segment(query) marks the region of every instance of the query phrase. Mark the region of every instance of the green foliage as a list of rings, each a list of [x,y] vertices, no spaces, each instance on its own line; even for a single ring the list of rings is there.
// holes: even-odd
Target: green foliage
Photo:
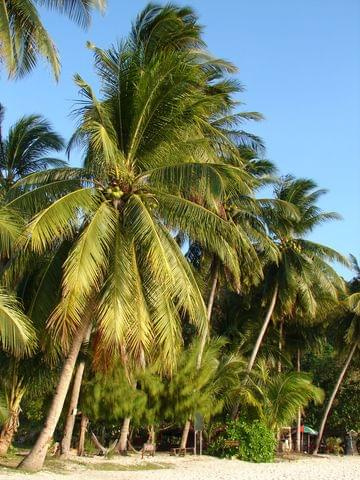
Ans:
[[[339,455],[343,454],[344,450],[342,446],[342,439],[337,437],[328,437],[326,440],[326,448],[327,452],[332,454]]]
[[[358,363],[354,362],[353,366],[349,368],[349,371],[342,384],[335,399],[327,422],[326,429],[327,434],[331,436],[343,436],[345,432],[351,430],[360,431],[360,420],[359,416],[360,402],[360,369]],[[321,351],[315,354],[310,353],[304,357],[304,368],[312,372],[317,385],[324,390],[328,399],[335,384],[343,363],[343,358],[339,356],[337,352],[331,344],[327,343]],[[310,404],[307,410],[307,422],[311,425],[319,425],[323,408],[320,405]]]
[[[208,451],[209,454],[222,457],[235,457],[241,460],[255,462],[273,462],[275,453],[276,441],[274,432],[260,420],[250,421],[239,420],[226,423],[225,432],[217,437],[209,446]],[[226,443],[230,441],[234,441],[239,442],[239,446],[230,446]]]
[[[195,412],[200,412],[205,419],[209,419],[223,410],[230,400],[229,396],[233,388],[239,381],[239,373],[244,369],[244,363],[238,356],[226,354],[225,350],[226,342],[222,339],[212,339],[205,348],[200,369],[197,364],[199,348],[199,342],[194,342],[189,348],[184,349],[179,359],[177,368],[173,375],[165,381],[164,404],[164,415],[166,419],[182,422],[193,417]]]
[[[317,403],[321,403],[324,398],[324,394],[323,390],[313,384],[311,375],[294,371],[286,372],[280,372],[274,371],[274,365],[262,359],[260,360],[251,374],[237,389],[237,394],[243,401],[245,413],[247,409],[246,404],[252,408],[252,415],[259,419],[270,429],[275,432],[279,428],[283,426],[291,425],[296,418],[299,408],[305,408],[311,400]]]
[[[0,41],[1,45],[0,58],[11,78],[21,77],[33,69],[39,57],[45,59],[50,65],[57,80],[60,72],[60,61],[56,47],[42,23],[36,5],[43,5],[67,15],[81,25],[86,26],[90,23],[90,13],[93,8],[103,9],[105,5],[105,0],[27,0],[22,2],[14,1],[10,2],[4,1],[0,2]]]
[[[0,392],[0,426],[4,420],[8,417],[8,411],[6,399],[5,394],[4,396],[3,392]]]
[[[42,420],[59,371],[58,363],[90,311],[93,324],[90,353],[93,363],[86,368],[79,409],[112,434],[122,419],[131,417],[132,424],[157,428],[164,422],[182,423],[199,411],[206,420],[220,419],[240,401],[242,419],[227,423],[224,433],[210,443],[209,453],[258,462],[273,461],[276,430],[293,422],[299,410],[308,409],[307,419],[319,417],[316,407],[336,378],[329,364],[339,366],[338,345],[360,343],[359,263],[351,258],[357,277],[349,286],[352,294],[343,304],[344,282],[331,267],[333,260],[348,264],[338,252],[308,240],[307,235],[322,222],[338,218],[334,212],[323,212],[316,204],[324,192],[312,180],[287,176],[275,182],[273,165],[262,157],[262,140],[242,130],[243,121],[262,119],[257,112],[238,112],[236,98],[242,87],[230,76],[236,69],[231,63],[212,57],[206,50],[197,16],[190,7],[148,5],[138,16],[127,39],[105,51],[89,44],[101,86],[99,96],[78,73],[74,78],[82,97],[75,112],[78,122],[67,151],[78,145],[84,150],[83,168],[65,168],[64,162],[48,156],[63,149],[63,141],[41,115],[23,116],[10,130],[7,138],[0,138],[0,183],[2,187],[0,210],[0,348],[18,359],[9,361],[16,375],[9,379],[8,360],[1,362],[0,374],[7,394],[17,386],[24,388],[23,415],[29,431]],[[58,77],[59,61],[55,47],[40,21],[35,4],[54,8],[86,26],[93,8],[104,8],[105,0],[44,0],[16,2],[0,1],[0,59],[11,76],[21,76],[34,67],[38,56],[46,57]],[[336,430],[360,427],[356,398],[360,383],[355,368],[338,393],[329,427]],[[332,345],[327,363],[312,356],[309,368],[320,385],[313,385],[311,374],[293,371],[292,354],[305,343],[313,347],[325,333]],[[274,323],[262,348],[263,359],[247,372],[239,350],[247,354],[252,348],[268,303],[269,292],[273,292],[274,309],[268,316]],[[283,322],[283,372],[276,372],[274,358],[279,355],[277,321]],[[266,183],[276,183],[273,199],[257,199],[255,193]],[[216,292],[212,320],[204,305],[212,285],[222,287]],[[200,362],[198,338],[210,335]],[[333,316],[342,341],[337,341],[329,323]],[[323,323],[324,328],[311,331],[302,326]],[[340,451],[337,440],[329,439],[329,449]],[[35,355],[35,329],[40,340]],[[6,413],[0,396],[0,417]],[[230,440],[239,442],[239,447],[226,445]],[[190,245],[187,257],[183,255],[183,246]],[[19,358],[32,353],[32,360]],[[226,342],[215,335],[227,336]]]
[[[104,373],[100,372],[94,373],[90,371],[89,378],[83,382],[79,408],[90,418],[95,421],[105,420],[108,422],[120,421],[123,417],[140,417],[146,406],[146,397],[141,390],[136,389],[136,381],[131,385],[122,367],[118,367]]]

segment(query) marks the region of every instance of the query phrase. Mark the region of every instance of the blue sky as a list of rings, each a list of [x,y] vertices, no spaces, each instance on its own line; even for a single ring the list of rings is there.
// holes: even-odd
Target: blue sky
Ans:
[[[359,258],[360,216],[360,6],[359,0],[221,0],[190,0],[176,2],[193,6],[200,16],[209,48],[214,54],[232,61],[239,67],[238,79],[247,87],[240,99],[246,103],[244,109],[263,112],[265,120],[258,124],[248,124],[247,129],[261,136],[267,145],[267,158],[275,162],[281,174],[289,173],[302,177],[310,177],[329,192],[321,201],[322,209],[340,212],[344,221],[331,223],[318,228],[310,238],[335,248],[344,254],[353,253]],[[140,0],[108,0],[109,5],[105,16],[95,15],[91,28],[84,32],[65,18],[53,13],[44,12],[43,19],[59,49],[62,61],[62,73],[60,81],[56,84],[47,65],[41,64],[29,77],[17,82],[8,82],[0,69],[0,101],[7,107],[5,128],[22,115],[37,112],[45,115],[66,139],[72,134],[74,124],[69,114],[78,94],[71,78],[76,71],[92,84],[97,85],[93,70],[91,54],[85,47],[87,39],[101,47],[106,47],[128,33],[132,21],[147,2]],[[339,267],[340,272],[348,279],[352,273]],[[75,165],[80,163],[76,155],[71,160]]]

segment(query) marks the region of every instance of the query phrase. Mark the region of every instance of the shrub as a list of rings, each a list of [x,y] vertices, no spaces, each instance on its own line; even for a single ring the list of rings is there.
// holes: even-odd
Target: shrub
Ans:
[[[230,422],[226,425],[225,432],[217,437],[208,447],[208,453],[215,456],[232,458],[230,457],[235,457],[242,460],[254,462],[272,462],[274,458],[276,444],[276,440],[273,432],[264,424],[259,419],[252,422],[240,420]],[[226,442],[229,441],[239,441],[239,446],[228,446]]]
[[[339,455],[344,453],[344,450],[342,446],[342,440],[341,438],[333,437],[328,437],[326,440],[326,449],[327,453],[336,454],[334,455]]]

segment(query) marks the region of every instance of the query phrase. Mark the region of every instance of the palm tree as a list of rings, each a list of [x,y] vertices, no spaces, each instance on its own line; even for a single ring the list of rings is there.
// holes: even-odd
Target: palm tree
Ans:
[[[295,372],[274,372],[270,365],[264,360],[259,360],[254,370],[247,378],[247,383],[240,386],[239,393],[244,399],[244,401],[255,408],[260,419],[270,428],[275,431],[284,426],[292,423],[295,419],[298,413],[298,409],[304,407],[310,401],[321,403],[324,397],[324,392],[313,384],[310,374]]]
[[[15,294],[3,286],[0,286],[0,346],[1,350],[14,356],[17,360],[25,355],[28,355],[33,352],[35,344],[35,332],[32,324],[29,318],[25,314],[21,303]],[[5,390],[5,397],[1,393],[0,404],[0,410],[1,420],[5,419],[3,428],[0,437],[0,456],[4,453],[3,444],[6,450],[11,442],[12,432],[16,431],[19,408],[19,403],[24,392],[20,382],[15,381],[15,372],[12,372],[13,379],[17,386],[11,389],[11,393],[7,396],[5,379],[6,375],[2,375],[1,388]],[[12,243],[17,240],[21,231],[21,220],[16,212],[5,206],[0,206],[0,247],[2,256],[1,261],[10,257],[12,248]],[[11,432],[11,435],[3,435],[5,427],[6,432]]]
[[[216,154],[220,143],[223,150],[233,151],[232,143],[208,120],[223,106],[219,99],[210,97],[205,90],[209,76],[186,52],[160,52],[145,60],[140,47],[134,51],[125,43],[106,51],[95,49],[96,66],[102,80],[104,96],[101,101],[96,98],[90,86],[77,74],[76,81],[84,98],[78,111],[79,126],[70,144],[78,142],[85,146],[84,169],[63,169],[29,176],[21,185],[36,185],[21,200],[34,202],[39,190],[46,188],[58,198],[34,217],[27,230],[29,246],[39,254],[63,237],[73,238],[81,232],[70,253],[64,267],[62,299],[50,318],[49,327],[69,351],[45,427],[29,456],[22,463],[23,468],[34,469],[41,467],[47,448],[60,414],[79,350],[88,326],[84,313],[93,299],[96,306],[92,317],[97,319],[96,329],[101,340],[95,353],[95,357],[121,355],[125,345],[127,355],[139,361],[144,353],[148,358],[161,355],[163,368],[168,370],[175,363],[181,343],[180,314],[185,312],[190,320],[202,330],[206,316],[204,303],[190,267],[170,231],[178,230],[225,255],[227,243],[238,237],[237,231],[216,214],[207,208],[207,204],[222,196],[226,190],[244,189],[243,170],[220,163]],[[191,200],[197,193],[205,199],[202,206]],[[56,187],[58,182],[67,187],[62,195]]]
[[[0,183],[3,192],[6,191],[16,183],[16,181],[32,173],[43,170],[50,167],[61,167],[66,165],[65,161],[47,156],[53,152],[58,152],[64,148],[64,141],[52,128],[48,121],[39,115],[30,115],[20,118],[10,129],[6,138],[0,138],[1,145],[0,152]]]
[[[0,286],[0,348],[5,351],[18,357],[22,356],[31,352],[34,346],[34,330],[30,320],[24,313],[21,303],[13,291],[2,283]],[[23,220],[17,211],[13,209],[5,202],[3,198],[0,198],[0,256],[1,274],[3,274],[4,267],[8,262],[12,255],[15,243],[20,237],[24,224]]]
[[[360,343],[360,293],[354,293],[347,298],[344,302],[348,312],[340,323],[338,319],[336,321],[336,331],[344,331],[344,325],[345,327],[345,346],[346,358],[335,385],[326,405],[320,426],[315,448],[313,453],[317,455],[324,432],[327,420],[329,414],[336,396],[346,374],[350,364],[355,354],[358,350]]]
[[[295,359],[294,366],[297,372],[302,372],[302,357],[305,352],[314,352],[321,349],[324,345],[324,341],[326,328],[326,321],[330,312],[337,308],[338,304],[327,297],[321,298],[321,293],[317,295],[317,313],[316,318],[307,318],[301,315],[293,318],[288,317],[284,319],[284,333],[283,337],[284,349],[284,353]],[[296,451],[301,452],[301,429],[303,409],[299,407],[297,419],[296,444]]]
[[[219,283],[227,283],[238,293],[242,292],[259,282],[263,278],[261,261],[259,257],[260,251],[267,249],[267,259],[271,258],[274,262],[277,258],[277,250],[273,246],[265,231],[258,227],[257,217],[261,211],[263,203],[269,204],[273,202],[268,199],[255,199],[253,195],[256,189],[268,182],[270,177],[274,171],[274,166],[269,162],[258,160],[253,150],[243,147],[239,147],[240,160],[231,159],[230,163],[243,169],[250,174],[253,181],[251,186],[252,190],[250,195],[229,195],[216,205],[215,211],[225,220],[231,223],[238,230],[241,243],[238,247],[229,245],[234,249],[224,263],[214,252],[207,252],[196,243],[190,246],[187,257],[196,264],[198,270],[204,264],[209,256],[209,284],[210,288],[207,311],[208,326],[202,337],[200,344],[198,363],[200,365],[203,350],[210,331],[210,321],[216,293]]]
[[[264,202],[271,204],[271,200],[255,199],[252,195],[233,195],[230,194],[215,206],[215,210],[225,220],[233,225],[238,231],[241,242],[240,246],[230,245],[231,253],[223,262],[215,252],[208,252],[197,243],[192,243],[186,257],[199,269],[208,259],[209,267],[209,284],[210,288],[207,305],[207,326],[202,335],[199,345],[197,368],[201,367],[203,353],[206,343],[210,336],[211,319],[214,302],[219,285],[227,283],[238,293],[242,292],[262,279],[262,266],[258,256],[259,249],[266,250],[274,261],[277,253],[265,233],[254,222]],[[252,187],[253,191],[258,187],[267,182],[274,170],[274,166],[270,162],[258,160],[255,156],[255,151],[242,145],[239,149],[240,159],[231,158],[230,163],[239,166],[252,175],[253,181]],[[186,420],[184,427],[180,448],[186,448],[188,433],[190,429],[190,420]]]
[[[2,426],[0,434],[0,455],[6,455],[19,426],[22,398],[31,391],[41,392],[44,386],[50,382],[53,388],[55,369],[50,369],[60,364],[62,360],[61,346],[51,338],[46,328],[46,321],[59,298],[62,269],[62,265],[69,250],[69,245],[64,243],[40,258],[33,255],[28,257],[21,256],[13,260],[4,274],[4,280],[9,284],[16,287],[17,295],[23,306],[24,311],[30,320],[38,338],[37,344],[30,358],[19,358],[7,355],[3,355],[1,359],[1,371],[2,383],[8,407],[9,414]]]
[[[22,118],[11,127],[6,138],[0,137],[0,176],[3,210],[12,215],[13,243],[19,236],[23,226],[15,205],[25,191],[21,188],[17,188],[16,181],[34,172],[42,170],[49,166],[64,166],[66,162],[47,156],[53,151],[60,151],[64,145],[63,141],[46,120],[38,115],[31,115]],[[14,352],[16,344],[23,345],[34,335],[34,325],[39,333],[38,325],[44,326],[44,316],[38,311],[34,317],[33,312],[36,300],[41,299],[43,303],[42,307],[44,311],[58,289],[53,284],[50,290],[40,284],[42,294],[46,292],[46,296],[32,290],[33,298],[31,305],[27,305],[28,299],[25,286],[30,284],[34,285],[39,268],[42,268],[44,261],[27,258],[4,247],[1,252],[2,268],[2,281],[9,291],[16,291],[17,295],[10,296],[3,290],[4,308],[2,319],[6,323],[1,330],[3,337],[3,346],[8,349],[7,338],[12,335],[10,350]],[[0,435],[0,455],[6,454],[18,427],[21,401],[33,376],[28,370],[23,374],[25,365],[28,361],[11,358],[8,366],[3,373],[3,385],[10,414],[3,426]],[[49,264],[53,267],[54,263],[49,261],[44,272],[48,272]],[[0,124],[3,116],[4,108],[0,106],[1,115]],[[25,217],[29,212],[21,211]],[[11,313],[17,317],[11,319]],[[35,320],[31,325],[29,319]],[[27,317],[23,311],[24,306]]]
[[[4,64],[10,78],[20,78],[34,68],[39,57],[46,59],[52,68],[54,76],[58,79],[60,72],[60,62],[57,49],[43,25],[36,6],[45,6],[66,15],[83,27],[89,26],[91,11],[95,9],[104,10],[107,0],[24,0],[20,2],[11,0],[1,0],[0,5],[0,60]]]
[[[281,325],[285,315],[294,315],[296,307],[298,315],[302,310],[307,317],[314,317],[317,311],[317,299],[315,293],[320,291],[325,292],[333,298],[337,300],[338,291],[344,288],[343,282],[333,269],[327,262],[336,260],[348,266],[347,260],[331,248],[312,242],[304,237],[316,226],[325,221],[338,218],[338,214],[322,212],[315,203],[325,190],[316,190],[316,184],[310,180],[285,177],[275,189],[276,198],[293,204],[299,214],[295,217],[284,216],[276,204],[265,210],[265,219],[270,235],[278,246],[280,253],[279,260],[268,265],[266,269],[264,289],[270,301],[266,315],[248,363],[248,371],[251,372],[266,331],[274,312],[276,313]]]
[[[231,116],[231,109],[233,105],[232,95],[242,89],[236,82],[224,81],[224,73],[235,71],[235,67],[228,62],[211,57],[204,49],[205,45],[201,38],[201,29],[198,24],[198,20],[192,9],[187,7],[183,8],[170,5],[164,7],[156,5],[149,4],[139,15],[133,26],[129,41],[129,48],[133,51],[140,47],[145,61],[151,60],[151,56],[158,51],[169,52],[190,52],[189,60],[196,63],[206,73],[208,80],[206,88],[206,93],[218,101],[221,100],[220,115],[212,113],[211,125],[225,137],[230,135],[237,139],[242,145],[262,146],[259,139],[241,130],[237,131],[233,128],[236,124],[245,120],[258,120],[262,117],[255,112],[243,112]],[[238,264],[234,260],[234,250],[232,245],[221,245],[219,263],[223,262],[235,277],[239,270]],[[207,309],[207,317],[211,317],[211,311],[216,289],[216,285],[212,290]],[[206,205],[204,197],[198,191],[195,198],[192,194],[192,200],[202,206]],[[204,331],[199,354],[199,362],[201,362],[201,353],[204,347],[208,332]],[[129,425],[128,417],[124,422],[124,426],[122,430],[125,435]],[[238,162],[237,166],[241,166],[240,157],[236,156]],[[222,142],[222,151],[226,152],[224,142]],[[219,214],[218,208],[212,209],[215,213]],[[230,159],[234,160],[234,155],[229,155]],[[120,444],[124,445],[123,436]],[[247,180],[250,184],[250,176]],[[242,244],[246,243],[244,238]]]

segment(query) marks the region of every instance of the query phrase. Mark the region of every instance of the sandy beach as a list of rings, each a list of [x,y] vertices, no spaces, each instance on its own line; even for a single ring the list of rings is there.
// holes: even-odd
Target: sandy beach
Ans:
[[[138,456],[114,458],[110,460],[95,458],[86,459],[86,465],[83,459],[80,463],[76,458],[72,461],[57,465],[55,471],[43,471],[30,476],[16,471],[0,471],[0,480],[14,479],[19,480],[25,479],[54,480],[66,477],[76,480],[192,480],[331,480],[360,480],[360,457],[335,457],[331,456],[303,457],[291,460],[285,459],[278,460],[272,464],[256,464],[233,460],[219,459],[207,456],[197,457],[189,456],[184,458],[170,457],[164,454],[159,454],[154,458],[147,458],[143,460]],[[145,470],[150,467],[153,470]],[[60,468],[64,469],[62,474]],[[117,470],[123,468],[127,470]]]

